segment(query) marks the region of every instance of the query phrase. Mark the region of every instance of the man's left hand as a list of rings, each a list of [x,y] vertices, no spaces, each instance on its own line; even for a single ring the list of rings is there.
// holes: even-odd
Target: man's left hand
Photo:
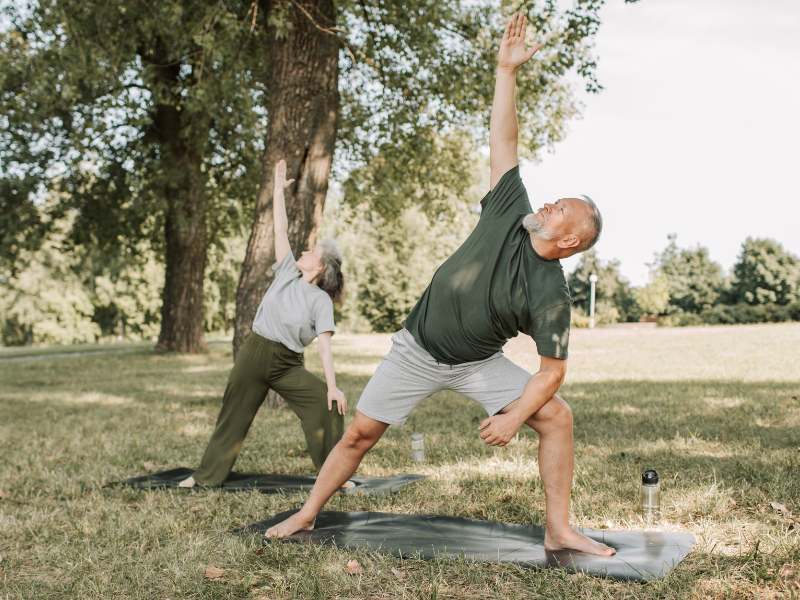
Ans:
[[[480,435],[484,442],[493,446],[506,446],[516,434],[521,426],[516,417],[510,414],[498,414],[484,420],[479,427]]]

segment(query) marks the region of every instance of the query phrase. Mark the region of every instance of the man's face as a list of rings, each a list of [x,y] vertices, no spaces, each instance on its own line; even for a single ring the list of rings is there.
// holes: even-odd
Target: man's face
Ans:
[[[542,233],[552,239],[571,233],[576,233],[581,229],[580,225],[581,221],[589,216],[587,203],[582,200],[574,198],[563,198],[554,203],[545,203],[543,207],[534,213],[535,219],[543,224]]]

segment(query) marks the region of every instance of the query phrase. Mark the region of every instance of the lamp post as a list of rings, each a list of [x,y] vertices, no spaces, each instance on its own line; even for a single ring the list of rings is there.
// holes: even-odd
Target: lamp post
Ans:
[[[596,283],[598,279],[597,275],[593,273],[588,277],[591,285],[590,298],[590,328],[594,328],[595,324],[595,320],[594,316],[595,312],[595,299]]]

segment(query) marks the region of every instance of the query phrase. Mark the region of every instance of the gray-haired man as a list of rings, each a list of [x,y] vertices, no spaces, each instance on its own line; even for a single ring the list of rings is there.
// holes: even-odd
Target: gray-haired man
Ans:
[[[488,445],[505,446],[524,423],[540,433],[539,470],[545,490],[546,510],[545,547],[552,550],[568,548],[601,555],[611,555],[615,551],[578,533],[569,526],[568,511],[574,465],[572,415],[569,406],[556,394],[566,375],[571,300],[559,260],[590,248],[599,236],[603,221],[595,205],[588,199],[564,198],[533,213],[519,175],[517,149],[518,129],[514,104],[515,73],[541,46],[525,50],[526,17],[513,15],[509,21],[500,46],[496,87],[490,126],[491,191],[481,203],[483,208],[479,224],[460,248],[442,266],[404,324],[405,328],[393,336],[393,346],[362,393],[353,422],[327,459],[306,504],[298,513],[267,531],[266,537],[280,537],[313,527],[316,516],[330,497],[354,474],[362,458],[391,424],[402,425],[412,410],[426,397],[442,389],[454,390],[480,403],[490,416],[480,424],[480,436]],[[540,370],[532,376],[503,356],[501,346],[521,331],[533,337],[541,357]]]

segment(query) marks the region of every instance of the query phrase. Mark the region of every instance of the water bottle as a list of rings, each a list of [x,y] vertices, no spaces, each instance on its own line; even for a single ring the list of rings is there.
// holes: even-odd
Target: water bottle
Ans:
[[[642,483],[640,493],[642,516],[645,520],[650,521],[659,518],[661,513],[660,508],[660,489],[658,473],[654,470],[647,470],[642,475]]]
[[[412,442],[412,460],[415,461],[420,462],[425,460],[424,453],[424,449],[423,434],[414,434],[411,436]]]

